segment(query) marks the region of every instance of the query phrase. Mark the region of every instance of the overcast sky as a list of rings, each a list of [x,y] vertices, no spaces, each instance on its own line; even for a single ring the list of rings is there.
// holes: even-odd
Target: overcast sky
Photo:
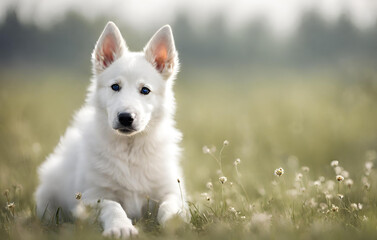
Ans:
[[[55,23],[64,19],[67,12],[72,11],[76,12],[90,20],[98,16],[104,16],[116,22],[120,21],[130,26],[143,30],[152,28],[154,29],[166,23],[173,23],[179,15],[186,16],[190,23],[199,28],[205,26],[213,17],[223,16],[229,30],[239,30],[248,23],[256,19],[265,19],[273,31],[281,35],[288,34],[293,31],[300,22],[301,17],[306,11],[313,10],[318,12],[329,22],[337,20],[344,13],[348,14],[355,25],[361,28],[367,28],[375,25],[377,16],[377,0],[232,0],[225,1],[219,0],[191,0],[187,1],[169,0],[116,0],[110,1],[100,0],[0,0],[0,21],[4,20],[7,10],[11,8],[15,9],[20,20],[25,23],[32,23],[42,27],[51,27]]]

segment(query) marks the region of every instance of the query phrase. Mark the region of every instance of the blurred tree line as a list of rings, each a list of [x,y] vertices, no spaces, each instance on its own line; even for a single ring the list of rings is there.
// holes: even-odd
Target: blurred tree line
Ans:
[[[309,12],[305,16],[296,32],[287,38],[280,39],[270,32],[263,19],[249,24],[246,28],[240,31],[231,33],[226,29],[224,20],[220,17],[213,20],[205,29],[199,30],[193,28],[184,17],[180,18],[173,25],[175,38],[181,61],[185,68],[215,68],[232,71],[239,69],[257,68],[261,69],[272,68],[297,70],[345,69],[351,66],[372,69],[376,69],[377,61],[377,26],[367,30],[361,30],[354,26],[346,15],[342,16],[336,23],[325,22],[317,13]],[[90,73],[90,55],[95,43],[107,21],[105,18],[99,18],[94,22],[89,22],[83,18],[73,13],[68,14],[65,20],[48,29],[41,29],[31,24],[21,24],[14,12],[9,11],[5,20],[0,26],[0,69],[9,68],[13,69],[40,66],[53,66],[58,68],[69,69],[76,72]],[[141,32],[124,25],[117,23],[121,30],[131,51],[141,49],[154,32]]]

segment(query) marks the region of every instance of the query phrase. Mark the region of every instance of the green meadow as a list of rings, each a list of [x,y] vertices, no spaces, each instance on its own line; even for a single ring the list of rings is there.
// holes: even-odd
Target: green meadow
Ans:
[[[256,74],[245,72],[237,74],[216,74],[216,70],[179,75],[175,87],[177,105],[176,124],[183,133],[181,164],[184,170],[184,178],[179,182],[187,187],[191,216],[190,224],[175,219],[162,228],[155,222],[155,211],[146,212],[143,218],[135,222],[140,231],[139,239],[333,239],[375,239],[377,235],[377,175],[376,171],[377,147],[377,75],[372,72],[354,74],[347,77],[329,73],[294,74],[289,72]],[[38,72],[9,71],[3,70],[0,76],[0,239],[102,239],[100,226],[94,214],[87,219],[74,222],[63,222],[53,219],[48,223],[42,223],[35,217],[35,202],[33,194],[38,184],[37,168],[52,151],[72,119],[72,115],[84,102],[89,76],[72,74],[64,71]]]

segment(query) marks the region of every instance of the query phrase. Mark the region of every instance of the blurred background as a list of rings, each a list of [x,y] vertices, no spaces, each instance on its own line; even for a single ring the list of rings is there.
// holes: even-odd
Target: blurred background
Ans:
[[[241,172],[246,180],[244,184],[250,196],[259,196],[261,187],[273,179],[273,170],[278,167],[286,168],[286,174],[303,165],[309,166],[312,176],[331,174],[330,160],[338,159],[355,179],[361,173],[365,159],[375,159],[377,143],[377,2],[373,0],[300,0],[278,1],[271,0],[209,1],[176,1],[172,0],[154,1],[141,1],[1,0],[0,8],[0,186],[2,190],[16,184],[22,186],[25,198],[20,204],[33,204],[32,195],[38,182],[36,168],[54,148],[71,120],[73,114],[83,103],[91,74],[90,58],[94,45],[107,21],[114,21],[119,27],[130,49],[136,51],[141,50],[156,30],[166,23],[172,26],[181,64],[181,70],[175,87],[178,109],[176,117],[178,128],[184,133],[182,162],[186,178],[184,183],[192,194],[203,191],[206,181],[217,180],[215,161],[201,151],[203,146],[220,149],[225,138],[230,143],[223,152],[224,172],[230,180],[235,179],[232,164],[235,158],[242,158]]]

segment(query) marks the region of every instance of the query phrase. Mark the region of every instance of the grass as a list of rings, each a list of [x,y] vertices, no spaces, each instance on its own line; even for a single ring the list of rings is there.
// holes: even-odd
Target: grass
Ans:
[[[294,77],[257,77],[252,81],[235,82],[225,76],[206,76],[205,80],[192,76],[185,76],[177,81],[176,92],[178,105],[177,124],[184,134],[182,163],[185,175],[180,184],[185,184],[190,196],[189,203],[192,216],[190,225],[173,220],[163,230],[155,221],[155,209],[150,209],[141,220],[136,223],[140,230],[140,239],[192,238],[207,239],[298,239],[332,238],[341,239],[373,239],[377,233],[377,178],[376,169],[370,164],[376,164],[377,136],[377,87],[376,74],[369,77],[361,77],[345,81],[333,76],[305,76],[305,80]],[[41,224],[35,215],[35,205],[33,194],[38,183],[36,172],[38,166],[53,149],[68,125],[74,112],[83,102],[88,81],[78,81],[76,76],[66,75],[10,73],[2,72],[0,86],[0,190],[4,193],[0,197],[0,239],[101,239],[101,229],[94,217],[72,223],[53,221],[49,224]],[[284,168],[284,174],[274,176],[274,170]],[[339,182],[336,175],[342,175],[345,179]],[[335,159],[339,161],[337,166],[330,164]]]

